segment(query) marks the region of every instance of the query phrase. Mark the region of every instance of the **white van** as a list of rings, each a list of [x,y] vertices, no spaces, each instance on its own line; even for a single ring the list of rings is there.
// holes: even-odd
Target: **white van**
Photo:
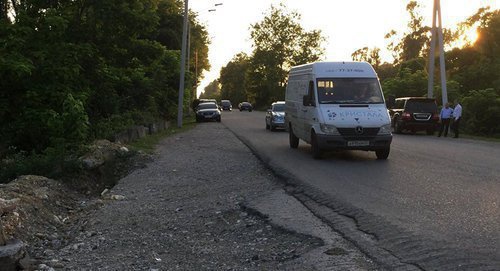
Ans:
[[[285,113],[285,120],[289,134],[289,143],[291,148],[298,148],[299,138],[310,144],[314,159],[320,158],[324,150],[356,150],[375,151],[377,159],[387,159],[392,141],[391,122],[377,75],[372,66],[365,62],[318,62],[294,67],[290,71],[286,90]]]

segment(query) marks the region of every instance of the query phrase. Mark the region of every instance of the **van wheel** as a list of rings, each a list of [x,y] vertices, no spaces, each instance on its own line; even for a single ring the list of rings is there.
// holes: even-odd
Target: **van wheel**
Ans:
[[[313,132],[312,131],[311,138],[311,147],[312,155],[314,159],[321,159],[322,155],[322,151],[319,147],[317,140],[317,137],[315,133]]]
[[[386,160],[388,158],[390,151],[390,147],[387,147],[387,148],[379,150],[376,150],[376,153],[377,159],[382,160]]]
[[[295,149],[298,147],[299,143],[299,139],[293,132],[293,130],[290,124],[289,131],[289,142],[290,148]]]
[[[270,130],[273,131],[277,130],[276,129],[272,124],[270,126]]]

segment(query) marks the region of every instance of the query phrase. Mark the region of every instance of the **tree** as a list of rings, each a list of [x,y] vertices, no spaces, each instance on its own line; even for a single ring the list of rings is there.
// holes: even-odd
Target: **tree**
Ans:
[[[204,90],[200,95],[200,99],[211,99],[220,100],[220,84],[218,80],[215,80],[211,82],[204,88]]]
[[[221,85],[221,99],[226,99],[230,100],[234,103],[248,100],[246,86],[245,74],[246,74],[249,68],[249,64],[250,60],[249,56],[244,53],[239,53],[225,66],[221,68],[220,74],[219,81]]]
[[[319,30],[305,31],[300,24],[301,16],[296,12],[288,12],[282,3],[279,7],[271,6],[270,10],[263,20],[255,24],[251,25],[251,36],[253,43],[253,50],[246,79],[247,83],[247,94],[250,101],[256,104],[257,107],[267,106],[271,101],[283,100],[287,74],[288,70],[293,66],[319,60],[325,51],[320,46],[324,39]]]
[[[377,70],[381,63],[380,51],[380,48],[374,47],[376,48],[370,49],[368,47],[364,47],[362,48],[357,50],[351,54],[352,59],[355,61],[365,61],[369,63]]]
[[[418,9],[420,6],[417,1],[410,1],[406,7],[407,12],[409,13],[410,19],[407,25],[408,27],[408,32],[404,33],[402,38],[398,43],[397,38],[397,33],[395,30],[391,30],[385,37],[386,39],[391,40],[387,47],[389,51],[392,51],[396,63],[398,63],[412,59],[423,55],[423,50],[429,42],[428,34],[431,28],[423,25],[423,17],[418,13]]]

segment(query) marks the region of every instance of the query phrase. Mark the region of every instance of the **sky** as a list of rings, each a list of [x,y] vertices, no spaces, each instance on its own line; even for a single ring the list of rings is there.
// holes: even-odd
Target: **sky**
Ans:
[[[221,68],[227,64],[238,52],[245,52],[249,55],[252,51],[252,42],[250,38],[250,25],[261,21],[270,10],[271,5],[285,4],[289,11],[295,11],[302,15],[301,23],[306,31],[317,29],[321,30],[326,40],[323,44],[325,51],[324,60],[351,60],[351,55],[355,50],[365,47],[380,47],[382,60],[392,62],[392,57],[386,49],[387,41],[383,38],[392,28],[402,34],[406,29],[409,17],[405,7],[410,0],[189,0],[189,8],[193,11],[198,13],[199,21],[206,26],[211,42],[209,49],[209,60],[211,64],[211,71],[204,71],[204,78],[197,90],[198,94],[212,81],[219,77]],[[441,0],[442,18],[443,28],[454,28],[457,24],[473,14],[481,7],[489,6],[493,9],[500,9],[500,0]],[[432,26],[433,0],[417,0],[421,6],[420,11],[426,25]],[[217,9],[209,13],[210,9]],[[219,3],[223,5],[214,6]]]

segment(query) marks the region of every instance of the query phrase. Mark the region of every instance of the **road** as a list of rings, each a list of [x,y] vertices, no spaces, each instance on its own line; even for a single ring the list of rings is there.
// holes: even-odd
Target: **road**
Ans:
[[[397,257],[414,263],[421,268],[428,269],[443,267],[448,261],[450,270],[455,267],[495,269],[500,266],[500,143],[420,135],[394,135],[389,159],[385,161],[377,160],[373,152],[349,151],[329,153],[323,160],[312,160],[309,145],[300,140],[299,149],[290,149],[288,145],[288,133],[265,131],[264,112],[223,112],[223,124],[250,146],[256,154],[276,170],[283,171],[308,186],[320,191],[328,199],[363,212],[376,220],[366,223],[357,217],[358,213],[353,211],[352,216],[363,230],[376,236],[381,246],[394,253]],[[411,240],[410,245],[394,237],[403,234]],[[416,253],[406,253],[399,251],[406,247]],[[387,224],[387,229],[380,229],[380,223]],[[419,251],[427,256],[419,257]]]

